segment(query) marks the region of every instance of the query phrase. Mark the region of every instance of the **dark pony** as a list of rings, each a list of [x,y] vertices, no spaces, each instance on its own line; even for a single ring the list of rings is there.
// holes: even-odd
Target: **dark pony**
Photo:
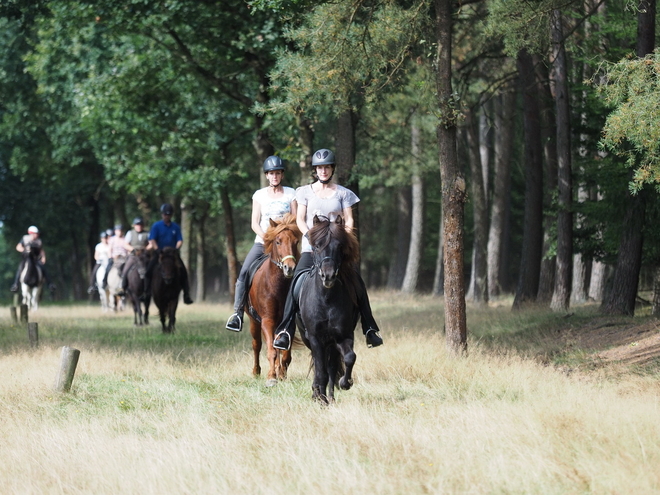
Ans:
[[[307,234],[313,250],[314,265],[308,277],[301,281],[299,300],[300,318],[297,322],[302,340],[311,351],[314,368],[314,377],[312,386],[313,398],[326,404],[334,400],[334,386],[347,390],[352,386],[352,371],[356,358],[353,348],[354,332],[359,316],[356,292],[358,282],[356,269],[359,258],[359,245],[355,235],[346,231],[342,217],[338,216],[334,222],[330,222],[327,218],[315,216],[313,226]]]
[[[180,294],[182,287],[180,273],[180,262],[178,254],[174,248],[170,247],[164,247],[160,253],[158,262],[154,269],[151,285],[153,301],[158,308],[163,333],[171,333],[175,331],[176,313]],[[165,322],[168,316],[168,323]]]
[[[264,253],[269,257],[259,268],[253,277],[246,309],[251,322],[250,327],[254,357],[253,375],[260,375],[259,353],[262,347],[262,335],[265,340],[269,367],[266,385],[271,386],[276,384],[278,379],[284,379],[291,360],[291,351],[279,351],[273,347],[275,329],[282,318],[284,305],[299,256],[298,245],[301,235],[294,215],[287,214],[280,223],[270,220],[270,226],[264,236]]]
[[[150,256],[146,250],[136,250],[134,259],[126,274],[127,288],[127,293],[132,303],[134,311],[134,323],[136,326],[145,324],[149,324],[148,318],[149,314],[150,297],[143,301],[140,299],[144,291],[144,280]],[[144,312],[141,305],[144,304]]]
[[[23,267],[20,274],[20,279],[22,294],[22,304],[27,305],[28,309],[37,311],[44,280],[42,268],[39,265],[39,259],[41,255],[41,244],[33,242],[26,245],[26,251],[24,256]]]

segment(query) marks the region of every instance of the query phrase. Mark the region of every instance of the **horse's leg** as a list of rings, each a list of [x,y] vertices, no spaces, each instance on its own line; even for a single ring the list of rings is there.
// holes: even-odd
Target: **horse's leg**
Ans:
[[[324,404],[328,404],[328,400],[326,392],[328,381],[328,376],[325,361],[325,351],[322,345],[318,341],[315,335],[309,335],[308,331],[308,337],[314,365],[314,378],[312,386],[313,393],[312,398]]]
[[[269,366],[266,385],[269,386],[273,386],[277,384],[278,374],[278,350],[273,347],[274,335],[277,324],[277,322],[273,320],[272,316],[263,319],[261,327],[262,331],[261,333],[265,339]],[[281,375],[281,366],[280,371],[279,375]]]
[[[353,384],[352,373],[353,368],[356,361],[356,355],[353,349],[353,338],[349,339],[346,339],[337,345],[338,348],[342,355],[345,368],[345,372],[339,381],[339,387],[344,390],[347,390],[351,388]]]
[[[336,385],[337,375],[341,366],[340,358],[340,354],[335,345],[327,349],[327,359],[326,357],[328,379],[327,392],[328,402],[334,402],[334,390]]]
[[[170,331],[173,332],[175,331],[176,316],[176,312],[178,303],[178,298],[176,299],[170,303]]]
[[[144,312],[143,320],[145,325],[149,325],[149,312],[150,298],[147,298],[144,302],[145,307]]]
[[[253,360],[253,376],[260,376],[261,372],[260,362],[259,362],[261,347],[262,349],[262,339],[261,334],[262,324],[250,317],[250,331],[252,338]]]

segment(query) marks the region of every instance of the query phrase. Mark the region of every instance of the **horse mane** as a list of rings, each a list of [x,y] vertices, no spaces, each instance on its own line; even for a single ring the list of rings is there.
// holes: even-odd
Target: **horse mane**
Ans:
[[[273,248],[273,243],[278,235],[285,230],[291,230],[299,241],[302,235],[296,223],[296,216],[288,212],[279,222],[271,220],[271,226],[267,229],[263,238],[264,242],[264,253],[271,255]]]
[[[346,230],[343,221],[339,222],[332,222],[328,219],[324,217],[317,217],[318,220],[308,232],[308,237],[311,245],[324,249],[333,238],[339,241],[342,247],[342,267],[347,266],[353,267],[357,266],[360,256],[359,243],[355,234]]]

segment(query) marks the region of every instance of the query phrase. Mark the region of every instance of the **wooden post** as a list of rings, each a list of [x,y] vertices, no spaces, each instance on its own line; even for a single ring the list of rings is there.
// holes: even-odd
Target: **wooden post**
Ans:
[[[80,353],[80,351],[72,347],[64,346],[62,349],[60,367],[56,381],[55,390],[61,392],[68,392],[71,387]]]
[[[15,306],[11,306],[10,309],[11,319],[13,323],[18,323],[18,318],[17,311]]]
[[[38,347],[38,323],[34,322],[30,322],[27,324],[28,336],[31,347],[34,348]]]
[[[20,309],[20,319],[21,323],[27,323],[28,321],[28,308],[26,304],[21,304]]]

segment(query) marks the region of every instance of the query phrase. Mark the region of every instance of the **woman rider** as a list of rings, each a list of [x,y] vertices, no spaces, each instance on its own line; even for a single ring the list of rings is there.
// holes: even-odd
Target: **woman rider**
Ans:
[[[320,149],[313,154],[312,165],[317,181],[309,185],[303,186],[296,190],[296,198],[298,205],[297,224],[303,235],[301,258],[296,267],[294,278],[294,284],[299,273],[304,270],[308,270],[313,266],[312,249],[307,237],[307,232],[313,225],[313,218],[317,215],[323,215],[333,222],[340,214],[343,218],[345,227],[349,232],[353,229],[354,223],[352,207],[361,200],[350,190],[332,181],[335,170],[335,160],[334,153],[327,149]],[[376,347],[384,343],[379,335],[379,329],[373,317],[364,282],[358,273],[360,285],[357,289],[358,303],[361,316],[361,323],[368,347]],[[295,331],[295,323],[296,303],[292,295],[293,284],[287,298],[283,319],[276,332],[276,338],[272,346],[279,349],[288,350]]]
[[[288,213],[296,215],[297,206],[295,198],[295,189],[282,186],[285,166],[278,156],[270,156],[263,162],[263,170],[269,183],[267,187],[257,190],[253,195],[251,226],[256,235],[255,242],[246,257],[235,285],[235,291],[234,312],[227,321],[226,329],[237,332],[242,331],[243,317],[243,310],[247,297],[246,277],[252,263],[264,253],[263,237],[270,224],[271,219],[275,221],[280,220]]]

